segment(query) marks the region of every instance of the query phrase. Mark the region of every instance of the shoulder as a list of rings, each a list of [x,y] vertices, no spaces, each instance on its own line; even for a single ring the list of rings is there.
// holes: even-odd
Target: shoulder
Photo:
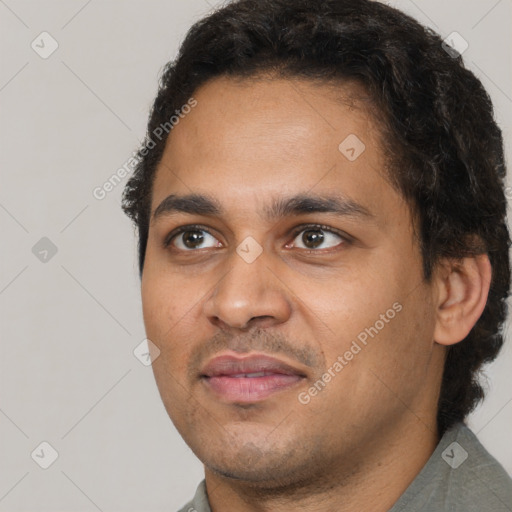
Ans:
[[[476,436],[466,425],[461,424],[456,427],[454,439],[442,452],[442,457],[449,467],[447,475],[451,482],[451,490],[456,497],[459,508],[464,505],[466,510],[510,511],[512,507],[512,479],[495,458],[485,449]]]
[[[512,508],[512,479],[498,462],[483,446],[475,435],[466,425],[459,423],[444,434],[436,449],[425,466],[390,512],[473,512],[510,512]]]
[[[178,512],[211,512],[208,501],[206,489],[206,485],[205,480],[200,482],[197,488],[194,498],[181,508]]]

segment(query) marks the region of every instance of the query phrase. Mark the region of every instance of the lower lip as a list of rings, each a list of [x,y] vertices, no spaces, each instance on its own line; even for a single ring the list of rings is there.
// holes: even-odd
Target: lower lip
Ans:
[[[209,388],[226,400],[232,402],[239,402],[248,403],[260,401],[279,391],[285,390],[293,386],[303,378],[297,375],[275,374],[258,377],[232,377],[228,376],[206,377],[203,380]]]

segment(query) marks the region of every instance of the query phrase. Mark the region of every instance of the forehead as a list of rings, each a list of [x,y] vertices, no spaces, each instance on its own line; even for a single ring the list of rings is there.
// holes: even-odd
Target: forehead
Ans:
[[[337,191],[348,196],[358,196],[369,201],[394,191],[387,182],[380,130],[370,111],[370,103],[363,90],[354,84],[333,86],[315,84],[309,81],[285,79],[235,79],[223,77],[208,82],[193,94],[198,104],[174,126],[168,138],[164,154],[157,170],[153,192],[152,211],[168,194],[213,193],[222,201],[249,210],[253,201],[276,196],[276,192],[289,195],[313,190],[318,193]]]

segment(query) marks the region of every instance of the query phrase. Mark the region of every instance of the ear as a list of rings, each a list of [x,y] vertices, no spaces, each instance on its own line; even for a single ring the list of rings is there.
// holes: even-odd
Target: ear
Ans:
[[[463,340],[469,333],[480,317],[486,304],[490,286],[492,270],[487,253],[455,260],[443,260],[438,266],[435,273],[436,287],[438,291],[436,321],[434,332],[434,341],[445,346],[453,345]]]

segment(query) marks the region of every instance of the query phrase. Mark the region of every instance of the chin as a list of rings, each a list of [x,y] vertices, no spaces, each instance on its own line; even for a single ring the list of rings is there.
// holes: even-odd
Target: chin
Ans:
[[[286,455],[278,467],[273,463],[262,463],[251,466],[244,466],[237,461],[232,464],[211,464],[205,463],[206,468],[211,472],[229,481],[233,485],[238,487],[250,496],[256,498],[264,493],[267,497],[272,496],[276,498],[293,494],[298,497],[302,494],[307,495],[307,489],[312,487],[318,489],[324,487],[326,483],[320,468],[313,469],[311,463],[304,463],[295,466]]]
[[[298,452],[291,447],[264,445],[264,449],[254,443],[249,442],[241,446],[236,447],[233,443],[229,448],[225,446],[216,450],[210,445],[207,453],[203,450],[196,454],[204,464],[211,472],[235,482],[254,488],[277,491],[303,485],[304,480],[311,479],[312,461],[309,457],[305,456],[305,451]]]

